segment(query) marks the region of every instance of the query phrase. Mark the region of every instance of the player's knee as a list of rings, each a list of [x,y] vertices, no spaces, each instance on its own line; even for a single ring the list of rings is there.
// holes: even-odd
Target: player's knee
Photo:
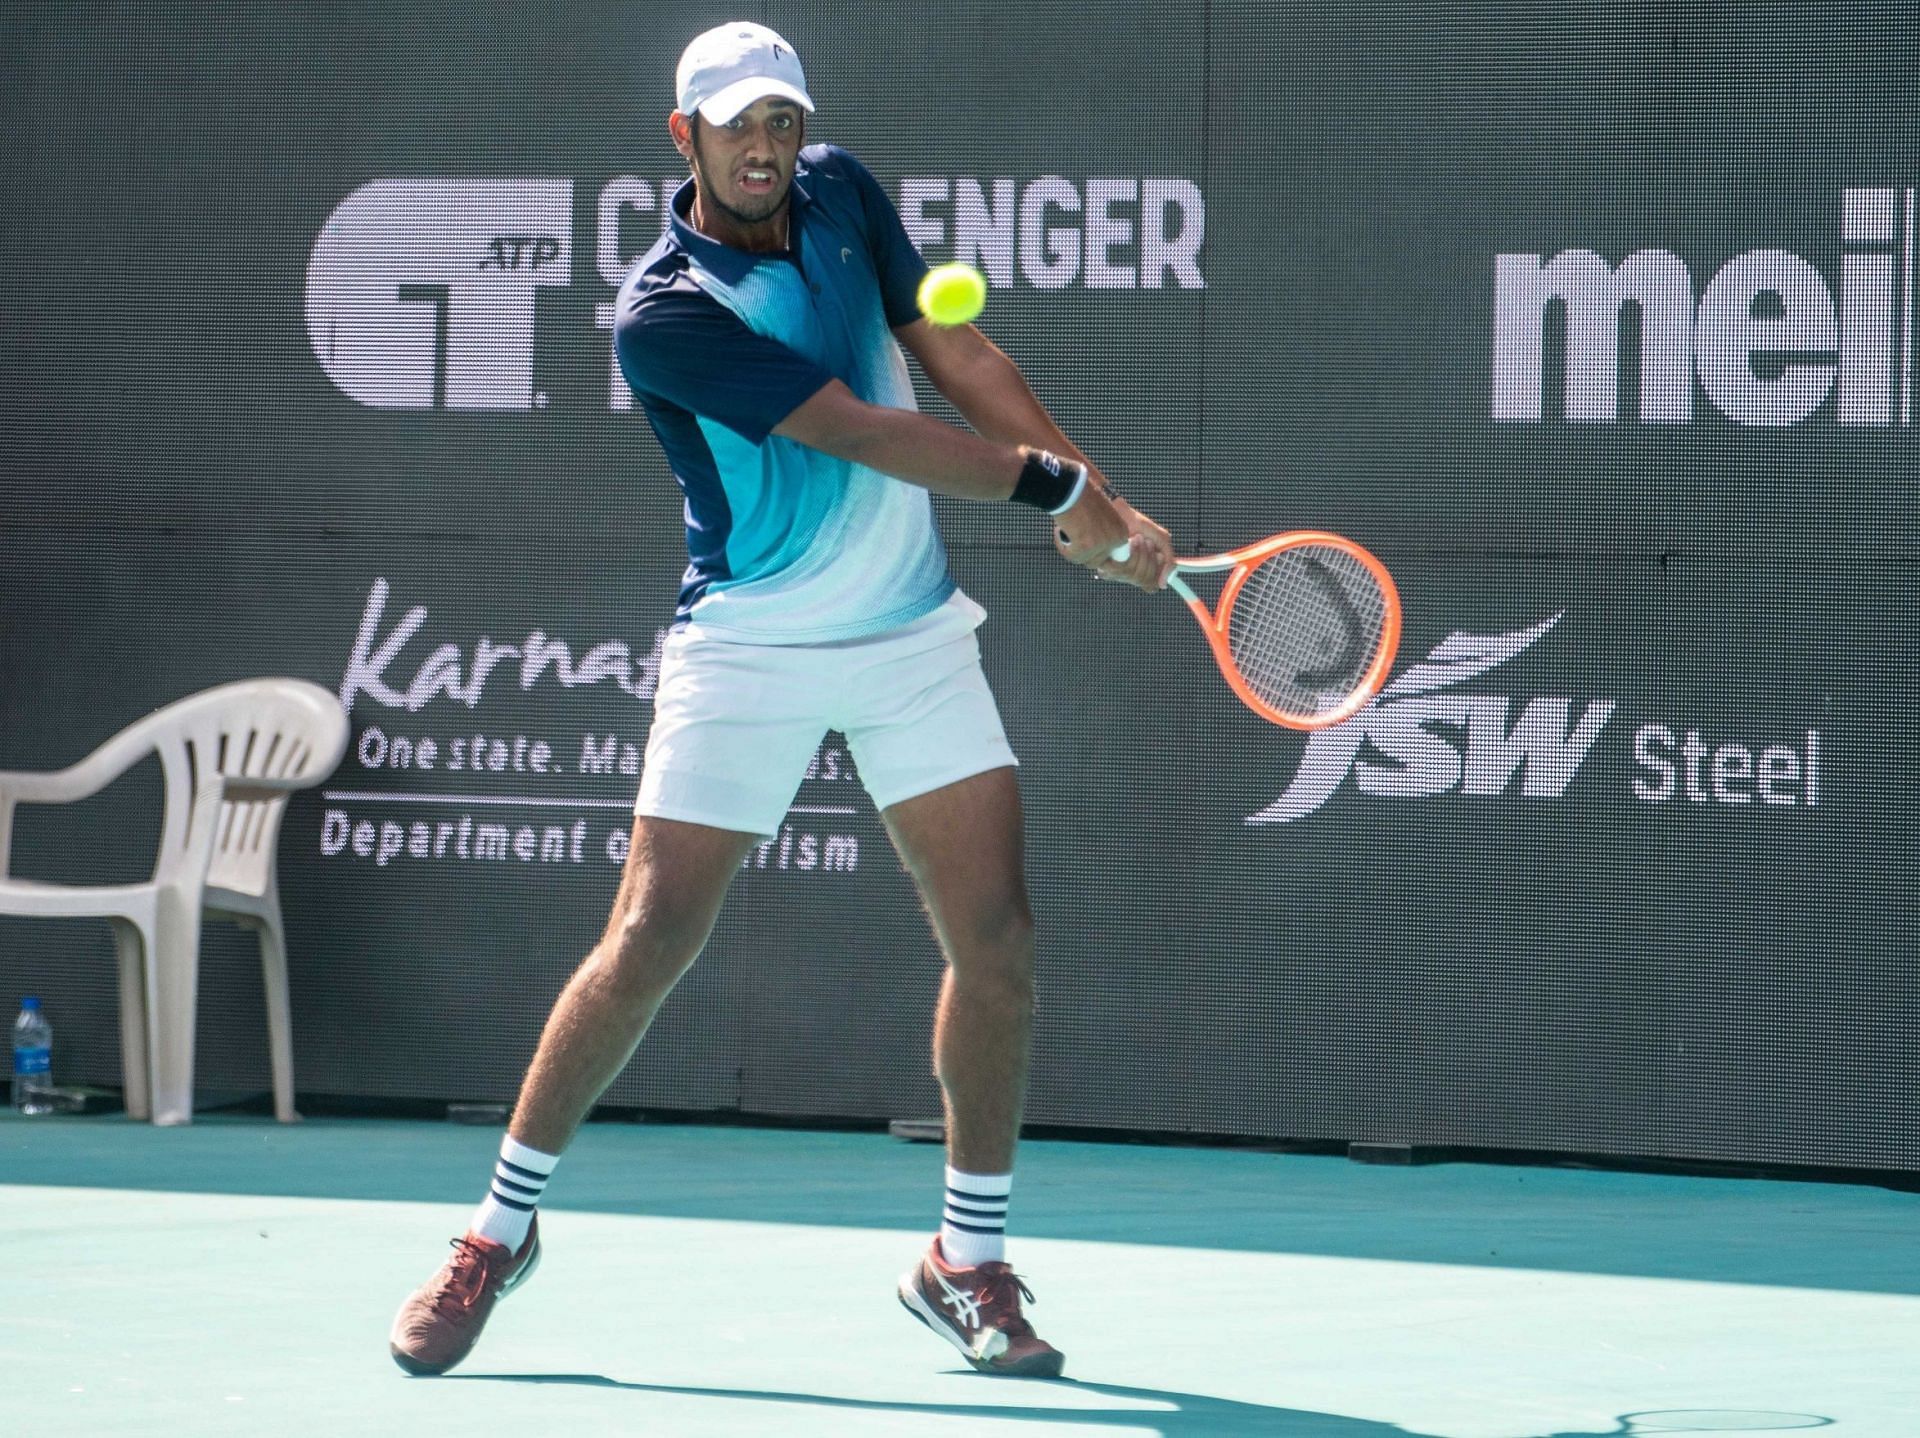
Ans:
[[[1024,897],[970,912],[954,932],[949,932],[950,958],[961,979],[975,978],[1026,991],[1030,996],[1033,981],[1034,919]]]
[[[664,994],[694,960],[705,940],[705,928],[688,916],[657,905],[615,915],[594,956],[609,984],[643,1002]]]
[[[1036,1007],[1036,991],[1031,960],[972,964],[956,959],[952,964],[957,992],[973,1005],[990,1009],[1007,1022],[1030,1023]]]
[[[1032,949],[1034,922],[1032,912],[1024,894],[1013,893],[998,901],[971,904],[959,915],[947,915],[947,926],[954,941],[964,947],[1011,954]]]

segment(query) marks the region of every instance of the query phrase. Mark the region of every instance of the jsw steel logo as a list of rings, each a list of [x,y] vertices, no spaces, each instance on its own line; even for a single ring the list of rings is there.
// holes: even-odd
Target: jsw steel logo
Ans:
[[[1509,696],[1443,693],[1525,652],[1563,617],[1559,613],[1529,628],[1493,636],[1454,632],[1391,683],[1359,715],[1311,735],[1293,781],[1275,802],[1246,818],[1249,825],[1285,823],[1313,814],[1352,776],[1359,792],[1380,797],[1415,798],[1452,792],[1485,796],[1503,795],[1518,774],[1522,796],[1561,797],[1616,709],[1614,700],[1589,700],[1574,718],[1575,699],[1542,696],[1524,701],[1516,715]]]
[[[1311,735],[1293,780],[1275,802],[1245,818],[1248,825],[1285,823],[1316,813],[1351,777],[1358,792],[1372,797],[1413,799],[1455,794],[1493,798],[1514,793],[1533,800],[1562,798],[1616,714],[1616,701],[1537,697],[1521,701],[1505,696],[1445,692],[1521,654],[1548,633],[1563,615],[1557,614],[1529,628],[1490,636],[1455,631],[1400,676],[1354,718]],[[1631,726],[1631,769],[1624,789],[1640,806],[1776,823],[1793,814],[1811,815],[1823,805],[1821,730],[1797,725],[1783,733],[1778,715],[1760,732],[1745,718],[1734,736],[1718,731],[1719,725],[1644,714]]]
[[[1543,419],[1549,308],[1559,302],[1565,310],[1564,413],[1566,420],[1608,423],[1621,419],[1622,317],[1628,305],[1638,310],[1638,417],[1642,422],[1687,423],[1695,416],[1696,386],[1719,413],[1742,426],[1790,426],[1814,416],[1832,397],[1832,419],[1844,426],[1910,426],[1912,413],[1916,190],[1864,186],[1845,190],[1841,216],[1843,241],[1838,292],[1808,259],[1776,248],[1752,249],[1725,262],[1698,291],[1687,263],[1665,248],[1638,249],[1614,265],[1590,249],[1498,254],[1495,259],[1491,416],[1496,421],[1536,423]]]

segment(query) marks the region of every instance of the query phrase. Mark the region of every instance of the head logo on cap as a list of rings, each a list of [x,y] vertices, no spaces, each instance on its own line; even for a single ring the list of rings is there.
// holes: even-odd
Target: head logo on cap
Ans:
[[[811,113],[815,107],[808,94],[802,68],[789,43],[769,28],[749,22],[730,22],[698,35],[683,52],[676,71],[676,107],[683,115],[697,113],[713,124],[727,124],[754,102],[771,95],[789,99]]]

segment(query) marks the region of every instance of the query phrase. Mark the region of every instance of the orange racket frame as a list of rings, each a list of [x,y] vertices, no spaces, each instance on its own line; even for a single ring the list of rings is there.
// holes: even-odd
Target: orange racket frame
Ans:
[[[1301,531],[1279,534],[1229,553],[1203,558],[1177,559],[1167,585],[1183,599],[1206,635],[1219,669],[1236,696],[1260,717],[1287,728],[1308,731],[1329,727],[1355,715],[1383,686],[1399,642],[1403,612],[1396,584],[1384,564],[1368,550],[1346,537],[1323,531]],[[1372,663],[1347,699],[1333,709],[1313,714],[1294,714],[1273,707],[1254,692],[1235,665],[1228,636],[1233,605],[1255,567],[1282,551],[1309,546],[1330,547],[1349,555],[1364,566],[1380,585],[1384,604],[1380,640]],[[1184,573],[1214,573],[1230,570],[1217,602],[1217,614],[1179,577]]]

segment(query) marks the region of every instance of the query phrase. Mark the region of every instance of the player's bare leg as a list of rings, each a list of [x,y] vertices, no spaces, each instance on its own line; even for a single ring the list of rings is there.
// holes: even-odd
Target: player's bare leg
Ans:
[[[702,949],[734,875],[756,836],[645,816],[636,820],[619,890],[603,937],[566,985],[549,1018],[523,1087],[488,1197],[468,1233],[454,1241],[454,1256],[403,1304],[390,1336],[390,1354],[409,1374],[442,1374],[470,1353],[495,1303],[534,1272],[540,1251],[535,1205],[556,1160],[593,1104],[624,1067],[666,996]]]
[[[635,821],[621,882],[604,935],[561,992],[549,1017],[523,1085],[508,1132],[516,1140],[543,1153],[560,1154],[594,1103],[628,1062],[663,1001],[703,948],[732,880],[757,836],[644,815]]]
[[[948,1154],[953,1167],[975,1173],[1004,1173],[1011,1169],[1025,1089],[1033,1013],[1033,923],[1023,873],[1022,811],[1013,768],[991,770],[889,807],[884,816],[891,836],[920,891],[948,964],[934,1020],[934,1060],[946,1103]]]
[[[909,1311],[956,1347],[980,1372],[1053,1378],[1062,1371],[1063,1355],[1036,1335],[1020,1309],[1025,1286],[998,1253],[1026,1084],[1034,1005],[1033,924],[1024,881],[1021,805],[1012,767],[992,770],[892,806],[884,813],[891,836],[921,892],[948,965],[933,1026],[935,1067],[945,1098],[949,1167],[946,1214],[940,1237],[899,1283],[899,1299]],[[987,1255],[960,1257],[947,1251],[949,1239],[981,1240],[958,1226],[978,1223],[993,1228]]]

